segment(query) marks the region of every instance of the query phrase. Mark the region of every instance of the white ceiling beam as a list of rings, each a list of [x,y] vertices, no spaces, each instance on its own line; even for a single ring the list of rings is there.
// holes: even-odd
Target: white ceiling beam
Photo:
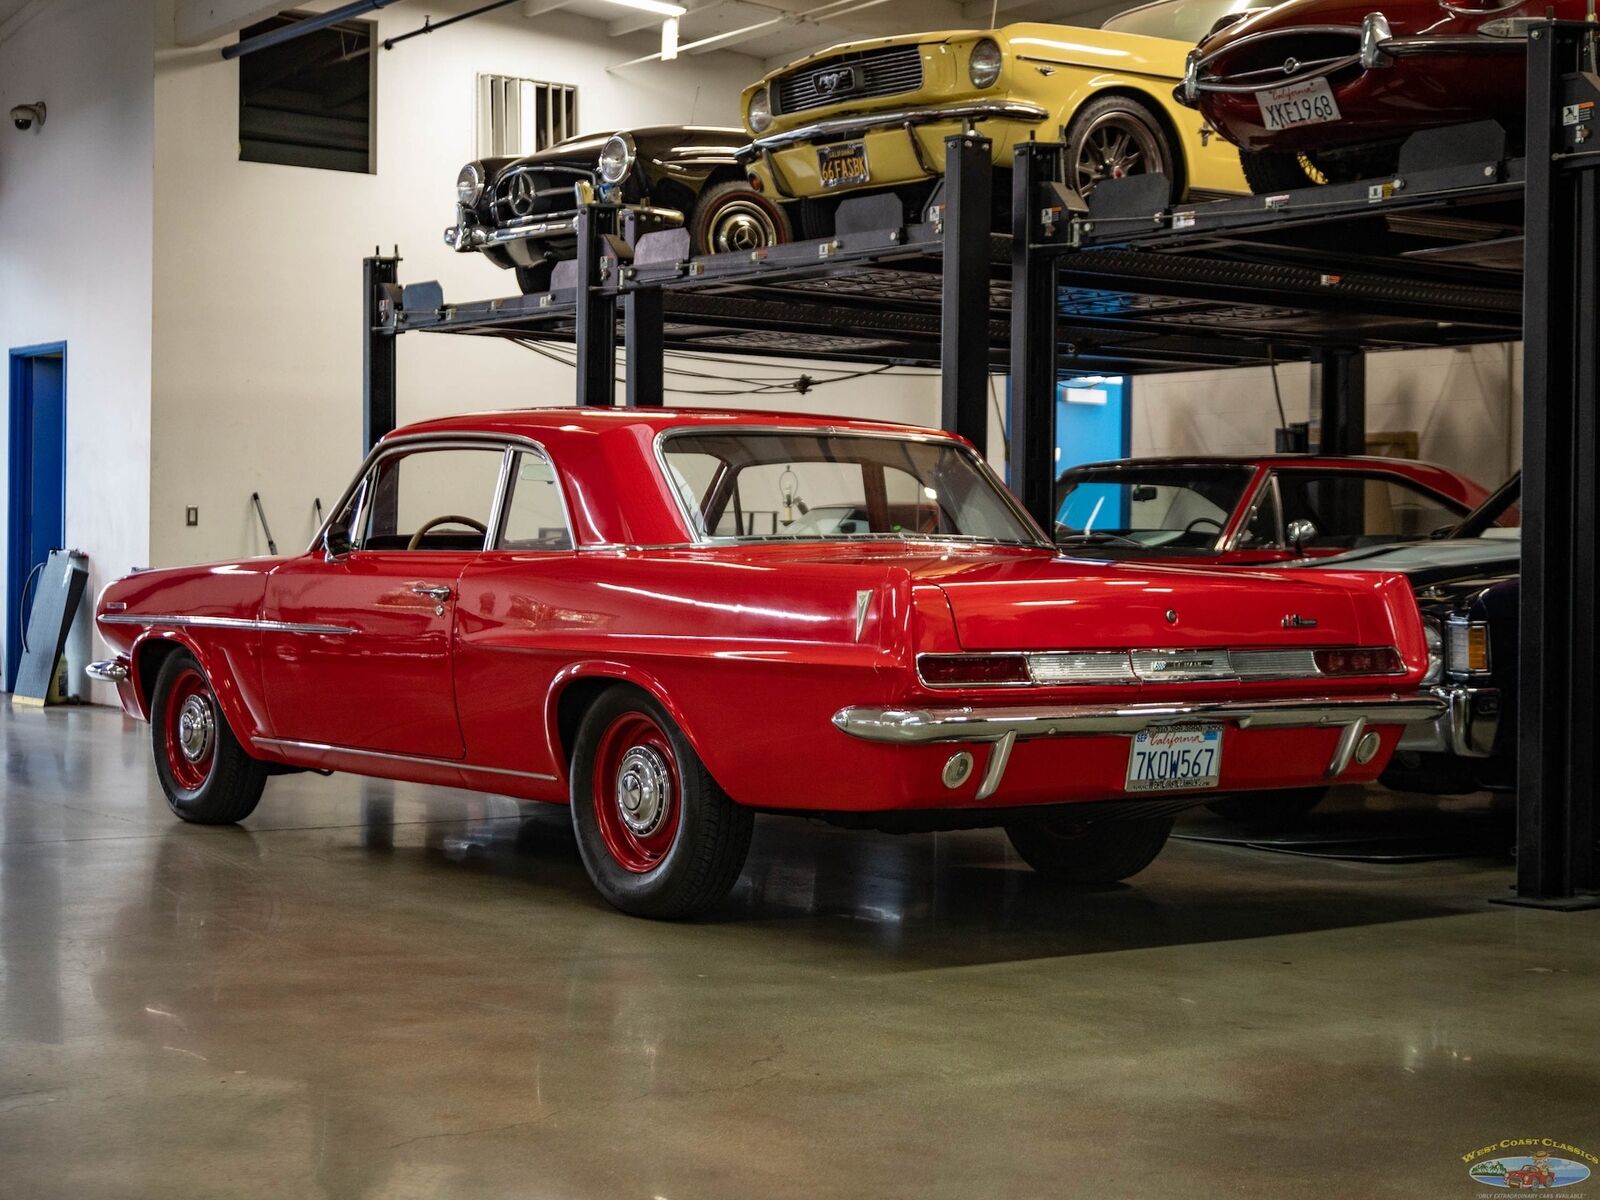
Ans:
[[[610,37],[617,37],[639,32],[646,29],[659,28],[664,18],[659,14],[654,14],[638,10],[626,10],[626,14],[609,22],[606,28]]]
[[[521,10],[522,16],[526,18],[534,18],[566,7],[570,0],[524,0]]]
[[[260,0],[175,0],[174,15],[174,37],[179,46],[198,46],[235,32],[293,6],[282,2],[262,4]]]

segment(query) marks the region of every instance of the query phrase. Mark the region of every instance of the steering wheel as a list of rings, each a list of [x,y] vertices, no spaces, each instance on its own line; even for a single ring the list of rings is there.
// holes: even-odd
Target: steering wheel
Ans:
[[[487,525],[470,517],[451,514],[433,518],[425,522],[412,536],[406,548],[409,552],[417,549],[425,535],[437,527],[449,524],[457,524],[469,527],[484,537],[487,533]]]
[[[1212,518],[1202,516],[1196,518],[1187,524],[1182,532],[1185,534],[1195,531],[1197,525],[1208,524],[1214,526],[1218,532],[1222,531],[1224,527],[1222,523]]]

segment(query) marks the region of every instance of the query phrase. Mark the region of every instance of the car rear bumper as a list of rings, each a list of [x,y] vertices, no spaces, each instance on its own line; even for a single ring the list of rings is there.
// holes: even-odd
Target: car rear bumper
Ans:
[[[1116,705],[1051,705],[919,708],[849,707],[836,712],[832,722],[845,734],[871,742],[908,746],[936,743],[993,743],[975,800],[985,800],[1000,788],[1014,745],[1021,740],[1129,735],[1156,728],[1212,723],[1244,730],[1336,729],[1339,733],[1322,771],[1323,780],[1336,781],[1356,759],[1369,726],[1405,726],[1435,721],[1447,712],[1447,702],[1433,694],[1393,694],[1254,701],[1213,701]]]

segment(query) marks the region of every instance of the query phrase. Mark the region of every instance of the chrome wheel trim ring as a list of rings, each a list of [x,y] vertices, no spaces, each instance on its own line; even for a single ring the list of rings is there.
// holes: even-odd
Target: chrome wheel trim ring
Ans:
[[[651,746],[639,745],[629,748],[623,755],[618,768],[614,793],[618,813],[630,832],[641,838],[653,834],[660,828],[670,809],[672,801],[672,787],[670,767],[663,755]]]
[[[771,215],[760,203],[753,200],[735,199],[720,206],[712,215],[708,240],[714,252],[745,252],[775,246],[778,241],[776,224]]]
[[[215,737],[215,719],[211,704],[204,696],[192,695],[185,699],[179,713],[178,741],[180,750],[186,760],[194,764],[204,760],[212,748]]]

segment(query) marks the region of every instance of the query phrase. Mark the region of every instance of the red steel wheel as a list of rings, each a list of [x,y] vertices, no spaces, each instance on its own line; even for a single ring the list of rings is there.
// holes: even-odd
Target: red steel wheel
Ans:
[[[665,731],[649,714],[629,711],[618,716],[602,733],[595,750],[592,789],[598,827],[607,850],[618,864],[632,873],[643,874],[656,868],[671,850],[680,826],[682,790],[672,745]]]
[[[215,699],[204,675],[197,666],[186,663],[169,685],[166,695],[163,726],[167,765],[175,783],[185,791],[199,791],[209,778],[216,759],[217,721]]]

